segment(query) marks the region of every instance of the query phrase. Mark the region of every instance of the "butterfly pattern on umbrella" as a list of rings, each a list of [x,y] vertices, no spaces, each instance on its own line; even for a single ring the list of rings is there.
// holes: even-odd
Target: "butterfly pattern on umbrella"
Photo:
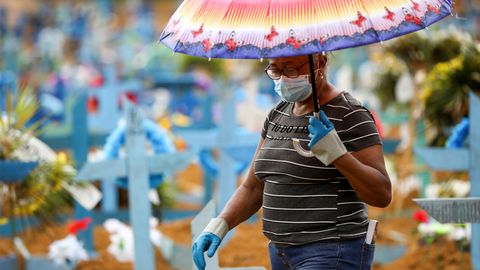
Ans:
[[[275,25],[274,27],[272,24],[270,31],[270,33],[266,35],[265,34],[265,39],[267,39],[269,41],[273,41],[274,38],[280,34],[276,31]]]
[[[306,54],[321,51],[329,51],[368,44],[386,40],[411,32],[422,29],[451,13],[451,0],[426,0],[422,1],[414,0],[405,1],[395,0],[388,1],[389,5],[375,2],[370,3],[365,7],[363,3],[356,5],[358,9],[349,11],[351,15],[336,16],[335,12],[320,16],[316,25],[306,23],[300,24],[301,19],[298,19],[300,25],[285,26],[282,21],[274,21],[259,35],[260,28],[256,25],[251,27],[235,22],[241,15],[240,9],[252,5],[263,5],[258,1],[248,2],[236,1],[237,13],[231,11],[231,5],[226,10],[227,14],[218,22],[221,12],[207,16],[194,15],[200,10],[181,8],[174,15],[159,39],[176,52],[211,58],[263,58],[298,55],[300,50]],[[288,0],[291,6],[300,8],[301,4]],[[198,5],[199,0],[189,0],[189,4]],[[327,1],[320,4],[338,7]],[[195,21],[198,17],[207,18],[200,21]],[[377,9],[374,13],[371,9],[373,5]],[[310,1],[297,1],[304,4]],[[216,28],[208,27],[213,24]],[[184,34],[187,30],[189,35]],[[269,12],[280,12],[280,10]]]
[[[386,7],[385,6],[385,10],[387,14],[388,15],[383,16],[383,18],[391,21],[394,21],[395,17],[395,13],[391,11]]]

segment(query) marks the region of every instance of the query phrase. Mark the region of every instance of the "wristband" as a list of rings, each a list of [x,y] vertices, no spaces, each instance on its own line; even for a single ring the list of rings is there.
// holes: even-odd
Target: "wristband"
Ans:
[[[335,131],[331,131],[316,143],[312,148],[312,152],[315,154],[316,158],[320,160],[323,164],[328,166],[332,163],[337,159],[347,153],[347,151],[344,145]]]
[[[204,232],[208,232],[212,233],[216,235],[221,239],[223,240],[224,236],[226,235],[229,230],[228,224],[226,222],[223,218],[212,218],[209,223],[203,231]]]

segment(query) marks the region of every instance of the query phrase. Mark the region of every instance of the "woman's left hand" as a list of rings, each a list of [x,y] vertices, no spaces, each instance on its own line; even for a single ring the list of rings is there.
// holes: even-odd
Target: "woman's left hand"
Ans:
[[[309,136],[311,139],[308,146],[319,160],[326,165],[329,165],[335,160],[346,153],[348,152],[339,137],[333,125],[323,111],[320,111],[320,120],[315,117],[310,117],[308,129],[310,133]]]

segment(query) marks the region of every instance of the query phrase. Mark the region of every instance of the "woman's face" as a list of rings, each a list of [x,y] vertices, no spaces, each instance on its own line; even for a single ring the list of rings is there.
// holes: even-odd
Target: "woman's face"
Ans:
[[[309,74],[308,56],[294,56],[292,57],[286,57],[270,59],[269,62],[269,67],[281,70],[283,70],[286,68],[294,68],[297,70],[299,75],[304,75]]]

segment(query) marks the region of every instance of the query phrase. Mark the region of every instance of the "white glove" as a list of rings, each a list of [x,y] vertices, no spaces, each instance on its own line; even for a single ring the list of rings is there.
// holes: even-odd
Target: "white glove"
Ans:
[[[333,125],[329,120],[323,111],[320,111],[320,120],[315,117],[310,117],[308,129],[310,133],[309,136],[312,139],[308,145],[315,156],[318,159],[325,165],[329,165],[334,162],[334,161],[348,152],[339,137]]]

